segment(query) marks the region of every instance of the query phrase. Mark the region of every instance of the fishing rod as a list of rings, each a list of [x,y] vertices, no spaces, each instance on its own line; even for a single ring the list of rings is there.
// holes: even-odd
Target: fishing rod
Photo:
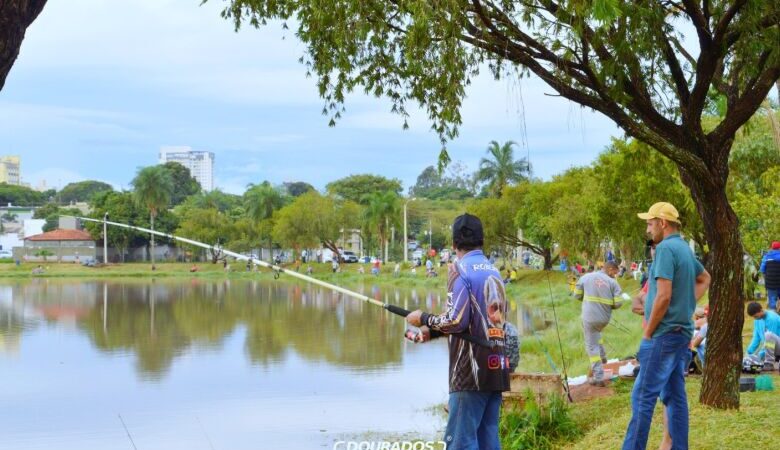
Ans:
[[[275,279],[281,273],[330,289],[348,296],[382,308],[401,317],[406,317],[412,312],[398,306],[382,302],[367,296],[334,284],[328,283],[310,276],[286,269],[278,265],[272,264],[253,257],[244,255],[225,249],[220,246],[211,245],[190,239],[142,227],[104,220],[83,217],[63,216],[64,217],[73,217],[79,220],[110,225],[155,235],[177,241],[194,246],[221,253],[239,260],[250,261],[255,264],[274,270]],[[477,345],[493,348],[498,345],[494,342],[464,333],[453,333],[452,335]]]
[[[557,317],[556,309],[550,279],[549,271],[545,270],[547,279],[551,305],[553,310],[554,320],[555,320],[556,330],[562,362],[564,381],[564,385],[569,402],[573,403],[573,399],[571,394],[571,390],[568,379],[567,367],[562,345],[562,342],[559,329],[559,323]]]

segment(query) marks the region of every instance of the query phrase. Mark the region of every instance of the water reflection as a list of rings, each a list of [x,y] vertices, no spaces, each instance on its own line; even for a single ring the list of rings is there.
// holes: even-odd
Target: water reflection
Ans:
[[[369,431],[435,437],[444,425],[429,409],[445,401],[448,389],[446,341],[417,346],[403,340],[404,320],[381,309],[314,286],[275,281],[149,280],[78,281],[38,279],[0,286],[0,402],[1,447],[30,450],[48,449],[85,450],[128,447],[127,434],[117,418],[121,413],[139,448],[168,450],[208,448],[202,434],[207,431],[216,448],[246,449],[265,448],[331,448],[336,439]],[[357,289],[379,300],[412,309],[442,310],[446,297],[438,290],[384,288],[368,284]],[[546,324],[545,317],[514,307],[509,315],[525,334]],[[409,386],[416,386],[414,397],[398,394]]]
[[[404,321],[381,309],[316,286],[275,281],[212,281],[195,279],[185,282],[175,281],[69,282],[46,278],[0,287],[0,349],[5,352],[17,351],[22,333],[43,323],[75,328],[86,334],[94,347],[105,353],[129,353],[135,355],[137,371],[145,379],[153,380],[165,375],[175,360],[191,349],[218,351],[227,338],[240,326],[246,329],[244,348],[250,363],[266,367],[284,362],[292,353],[305,360],[324,362],[357,370],[379,370],[399,364],[402,358]],[[398,304],[408,309],[422,307],[429,311],[440,311],[444,306],[445,297],[436,291],[363,286],[356,289],[380,301]],[[511,316],[525,336],[550,324],[545,317],[512,304]]]

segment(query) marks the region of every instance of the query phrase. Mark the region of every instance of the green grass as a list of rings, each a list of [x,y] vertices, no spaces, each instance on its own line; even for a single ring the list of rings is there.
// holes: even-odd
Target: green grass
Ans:
[[[525,396],[523,409],[506,408],[502,413],[499,425],[502,447],[506,449],[523,450],[548,450],[558,447],[561,443],[576,439],[582,434],[580,428],[570,415],[570,407],[561,396],[551,397],[549,401],[544,404],[539,404],[536,400],[535,395],[529,391]]]
[[[702,450],[749,448],[765,449],[777,448],[777,437],[775,433],[767,433],[762,429],[768,425],[771,429],[776,422],[780,408],[780,377],[773,375],[775,391],[742,393],[741,398],[741,408],[737,411],[727,411],[714,409],[698,403],[701,382],[701,378],[688,378],[687,389],[690,412],[690,448]],[[631,382],[617,382],[617,394],[612,397],[597,399],[584,403],[574,405],[570,412],[573,419],[585,433],[582,439],[562,445],[558,448],[569,450],[589,450],[595,448],[620,448],[631,415],[630,396]],[[647,449],[658,448],[662,435],[662,427],[661,406],[656,409]]]

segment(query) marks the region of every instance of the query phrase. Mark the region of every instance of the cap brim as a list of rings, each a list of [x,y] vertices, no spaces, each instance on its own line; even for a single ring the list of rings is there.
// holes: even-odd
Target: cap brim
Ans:
[[[637,215],[640,219],[647,220],[653,219],[656,218],[656,217],[648,213],[638,213]]]

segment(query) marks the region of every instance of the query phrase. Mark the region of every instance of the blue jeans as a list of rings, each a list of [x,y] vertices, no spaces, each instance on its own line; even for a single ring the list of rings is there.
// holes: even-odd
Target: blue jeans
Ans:
[[[780,290],[776,289],[771,289],[767,288],[766,291],[767,291],[768,305],[768,309],[775,311],[776,311],[776,306],[778,298],[778,293]]]
[[[489,392],[464,391],[449,393],[449,416],[444,438],[448,450],[500,450],[498,431],[499,412],[502,399],[501,392]]]
[[[673,450],[681,450],[688,449],[689,416],[684,377],[689,363],[691,354],[689,347],[690,338],[680,331],[665,334],[649,340],[642,340],[637,357],[640,364],[640,370],[632,391],[632,415],[623,445],[622,450],[642,450],[646,448],[653,413],[659,396],[667,409],[668,421]]]

